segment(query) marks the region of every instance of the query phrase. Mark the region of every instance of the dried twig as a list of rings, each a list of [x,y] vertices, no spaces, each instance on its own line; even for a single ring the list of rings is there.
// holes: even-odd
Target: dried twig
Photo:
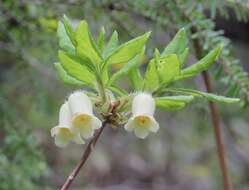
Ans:
[[[223,142],[221,133],[220,120],[220,116],[219,111],[217,107],[213,102],[209,102],[209,107],[211,115],[212,122],[214,129],[216,144],[219,161],[223,179],[224,190],[233,190],[232,184],[230,178],[226,160],[225,157],[225,148]],[[202,72],[202,77],[204,81],[207,92],[212,93],[213,91],[213,87],[210,78],[209,74],[206,70]],[[194,39],[194,47],[197,58],[201,59],[202,54],[201,50],[202,50],[200,42],[196,39],[195,41]],[[197,29],[194,27],[192,27],[191,30],[192,33],[196,33]]]

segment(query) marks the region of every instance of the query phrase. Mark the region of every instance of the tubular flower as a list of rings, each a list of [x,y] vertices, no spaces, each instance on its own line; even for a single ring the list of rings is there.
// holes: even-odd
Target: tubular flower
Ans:
[[[69,108],[68,102],[66,102],[61,106],[59,116],[59,124],[51,129],[51,136],[55,138],[55,144],[60,147],[64,147],[71,141],[72,141],[78,144],[84,144],[84,142],[80,136],[81,135],[72,132],[71,128],[72,124],[71,119],[71,112]]]
[[[138,93],[134,98],[132,104],[132,117],[130,118],[124,128],[128,131],[132,131],[134,130],[136,136],[143,139],[148,136],[149,132],[157,132],[159,128],[159,125],[153,116],[155,111],[155,101],[151,95],[150,94],[142,93]]]
[[[93,115],[93,112],[92,103],[90,99],[85,93],[79,91],[70,95],[68,100],[70,109],[72,113],[72,130],[77,133],[80,133],[81,136],[85,138],[89,138],[93,136],[94,132],[94,130],[100,128],[102,124],[102,123],[98,118]]]

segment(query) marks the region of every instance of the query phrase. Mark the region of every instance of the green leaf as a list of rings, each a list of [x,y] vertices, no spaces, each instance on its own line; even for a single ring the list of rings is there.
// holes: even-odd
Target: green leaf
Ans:
[[[128,94],[124,89],[117,87],[119,86],[112,85],[108,87],[110,90],[121,96],[128,95]]]
[[[143,79],[141,75],[140,71],[138,67],[133,67],[129,72],[128,74],[131,81],[132,85],[134,89],[134,90],[138,91],[142,90],[143,86],[144,82],[143,84]]]
[[[187,103],[191,102],[194,98],[194,97],[190,95],[191,96],[170,96],[160,97],[155,99],[156,103],[156,106],[160,108],[162,108],[168,110],[178,110],[184,107],[186,104]]]
[[[118,47],[118,48],[109,55],[106,61],[106,63],[107,65],[112,64],[125,64],[127,63],[139,53],[140,53],[145,44],[148,39],[150,35],[150,32],[149,32],[145,34],[127,42]]]
[[[171,96],[157,97],[156,100],[162,100],[162,101],[166,100],[170,100],[178,102],[182,102],[187,103],[191,102],[194,98],[194,96],[190,95],[185,96],[183,95],[178,95],[176,96]]]
[[[184,52],[187,45],[187,40],[185,32],[185,29],[183,28],[181,29],[180,29],[172,40],[165,48],[161,55],[161,56],[165,56],[171,54],[177,54],[179,56]]]
[[[98,37],[98,45],[101,51],[103,50],[105,43],[105,31],[104,27],[102,27]]]
[[[59,47],[63,50],[69,53],[73,54],[75,53],[75,49],[66,31],[64,24],[60,21],[58,23],[57,31],[57,35],[59,39]]]
[[[66,15],[64,15],[64,20],[63,18],[64,24],[64,26],[67,34],[70,39],[70,40],[74,46],[76,45],[75,32],[73,29],[73,28],[70,21]]]
[[[139,63],[138,60],[139,56],[137,54],[137,56],[128,62],[128,64],[127,64],[118,71],[112,75],[112,76],[109,82],[109,86],[111,84],[120,78],[128,74],[129,71]]]
[[[175,77],[179,75],[180,71],[180,64],[176,54],[170,54],[164,57],[159,59],[157,63],[157,67],[160,79],[162,82],[162,83],[166,84],[169,83],[174,80]]]
[[[180,69],[181,69],[183,65],[184,65],[188,58],[189,52],[189,48],[185,48],[185,49],[178,57],[180,64]]]
[[[158,107],[165,110],[166,111],[173,111],[181,109],[184,107],[185,107],[186,104],[182,102],[166,101],[162,102],[160,101],[155,104],[157,104],[157,108]]]
[[[75,60],[66,53],[62,51],[59,51],[58,56],[60,62],[66,72],[72,77],[76,78],[76,79],[81,81],[85,83],[90,86],[92,85],[95,80],[96,80],[94,75],[89,71],[87,67],[81,64],[76,60]]]
[[[238,98],[233,98],[222,96],[209,93],[202,92],[201,95],[206,98],[210,101],[221,103],[236,103],[240,101],[240,99]]]
[[[120,69],[120,70],[113,74],[109,82],[109,85],[113,83],[113,82],[126,75],[128,75],[128,73],[135,67],[139,67],[137,66],[141,63],[141,59],[142,59],[144,54],[145,48],[143,48],[142,52],[134,57],[133,59],[128,62],[128,64],[127,64]]]
[[[197,63],[190,66],[185,69],[184,69],[179,73],[181,74],[177,77],[178,81],[180,79],[182,79],[195,76],[196,75],[203,71],[208,69],[208,67],[214,63],[218,58],[221,52],[222,48],[222,46],[219,46],[210,52],[203,58],[197,62]]]
[[[158,74],[156,66],[156,60],[154,59],[152,59],[149,63],[146,70],[145,75],[144,83],[144,87],[143,89],[147,91],[151,91],[151,92],[156,89],[158,88],[160,83]]]
[[[108,67],[104,67],[106,68],[103,68],[102,73],[101,71],[102,79],[104,84],[107,84],[109,80],[109,72]]]
[[[67,74],[67,73],[59,62],[55,62],[57,63],[54,63],[56,69],[58,73],[61,80],[66,84],[81,86],[84,85],[84,82],[78,80],[74,78]]]
[[[169,91],[179,92],[182,93],[189,94],[193,96],[205,98],[210,101],[214,102],[223,103],[236,103],[240,101],[240,99],[238,98],[232,98],[218,95],[210,93],[203,92],[196,90],[180,88],[173,88],[171,89],[171,88],[167,90]]]
[[[115,31],[114,31],[109,41],[108,42],[107,46],[106,47],[103,52],[103,57],[105,58],[109,56],[118,46],[118,33]]]
[[[159,50],[156,48],[154,52],[154,57],[156,61],[157,63],[158,61],[159,60],[161,56]]]
[[[76,40],[77,44],[76,51],[78,56],[79,54],[79,57],[86,57],[90,59],[93,64],[98,64],[102,62],[102,58],[100,53],[97,47],[94,42],[89,30],[88,25],[86,21],[81,21],[78,26],[76,30]]]

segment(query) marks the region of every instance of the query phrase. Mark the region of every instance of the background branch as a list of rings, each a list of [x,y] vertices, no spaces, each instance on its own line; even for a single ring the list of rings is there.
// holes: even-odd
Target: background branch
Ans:
[[[219,111],[217,107],[213,102],[209,102],[209,107],[211,115],[212,122],[214,129],[216,143],[219,162],[223,179],[224,190],[232,190],[232,184],[230,178],[226,160],[225,157],[225,149],[222,138],[220,124],[220,116]],[[202,73],[202,77],[204,81],[207,93],[211,93],[213,92],[213,88],[208,71],[203,71]],[[194,40],[194,48],[196,55],[198,59],[201,59],[202,55],[202,47],[199,41],[198,40]],[[193,34],[197,32],[195,27],[191,27],[191,31]]]
[[[222,138],[220,124],[220,116],[219,111],[217,107],[213,102],[209,102],[209,107],[211,114],[212,124],[213,124],[216,142],[217,149],[219,161],[220,166],[223,178],[223,180],[224,190],[233,190],[232,185],[229,174],[227,163],[225,157],[225,149]],[[202,75],[206,88],[207,92],[211,93],[213,90],[213,89],[208,71],[203,71]]]

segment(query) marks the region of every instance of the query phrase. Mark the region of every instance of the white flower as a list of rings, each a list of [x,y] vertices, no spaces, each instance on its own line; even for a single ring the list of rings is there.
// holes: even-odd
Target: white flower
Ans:
[[[128,131],[132,131],[134,130],[136,136],[143,139],[148,136],[149,132],[157,132],[159,128],[159,124],[156,121],[153,116],[155,111],[155,101],[151,95],[150,94],[142,93],[138,93],[134,98],[132,104],[132,117],[130,118],[124,128]]]
[[[68,103],[69,101],[69,107],[72,113],[72,131],[80,133],[81,136],[85,138],[89,138],[93,136],[94,132],[94,130],[100,128],[102,124],[102,123],[98,118],[93,115],[93,112],[92,103],[90,99],[85,93],[78,91],[69,96]]]
[[[59,116],[59,124],[51,129],[51,136],[55,138],[55,144],[60,147],[64,147],[71,141],[73,141],[78,144],[84,144],[84,142],[80,136],[79,134],[73,133],[71,129],[72,123],[71,121],[72,117],[71,112],[69,109],[69,107],[68,102],[66,102],[61,106]]]

